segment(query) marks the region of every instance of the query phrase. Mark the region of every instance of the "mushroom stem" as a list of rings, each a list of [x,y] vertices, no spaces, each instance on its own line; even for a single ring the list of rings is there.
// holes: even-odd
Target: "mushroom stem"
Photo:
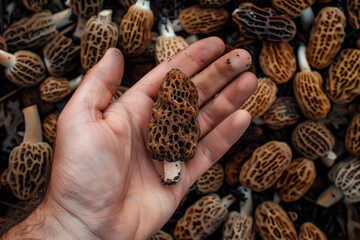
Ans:
[[[318,198],[316,202],[319,205],[327,208],[333,205],[339,201],[343,196],[343,192],[339,189],[333,185],[332,185],[323,192]]]
[[[232,194],[229,194],[227,195],[221,199],[221,201],[220,205],[221,205],[227,208],[232,204],[234,203],[236,199]]]
[[[150,10],[150,0],[137,0],[135,4],[135,6],[148,10]]]
[[[300,16],[301,25],[305,32],[310,32],[311,26],[313,22],[315,17],[313,11],[311,7],[309,7],[305,9]]]
[[[184,30],[184,29],[180,20],[181,19],[176,19],[174,20],[173,20],[171,24],[173,29],[175,32],[179,32],[183,30]]]
[[[179,182],[181,173],[181,161],[169,162],[165,160],[164,163],[164,176],[163,181],[162,181],[164,185],[172,185],[178,182]]]
[[[82,36],[84,31],[85,31],[86,26],[87,22],[87,19],[80,17],[78,17],[76,28],[73,34],[74,37],[80,39],[81,39]]]
[[[37,106],[36,105],[32,105],[28,107],[27,107],[22,110],[24,116],[25,124],[25,134],[23,140],[23,142],[37,143],[43,141],[42,132],[42,128],[40,118],[38,112]]]
[[[106,9],[108,10],[102,10],[102,11],[98,13],[99,20],[103,23],[105,23],[110,24],[112,21],[112,10],[110,9]]]
[[[298,61],[301,72],[306,71],[311,71],[311,68],[306,57],[306,49],[305,45],[301,44],[298,49],[297,53]]]
[[[16,56],[13,54],[6,52],[2,50],[0,50],[0,65],[4,66],[6,68],[10,67],[14,65],[16,61]]]
[[[240,206],[240,215],[245,216],[250,216],[252,215],[253,207],[253,201],[252,196],[251,189],[244,186],[240,186],[237,190],[238,191],[244,196],[241,197]]]
[[[159,31],[162,36],[167,37],[172,37],[176,36],[171,24],[170,20],[168,18],[164,17],[160,19],[158,26]]]
[[[53,17],[55,24],[56,28],[60,28],[70,24],[72,22],[71,20],[72,10],[69,8],[68,8],[54,14]]]
[[[326,152],[325,156],[321,157],[321,161],[323,162],[326,167],[330,167],[333,166],[334,163],[337,158],[337,157],[336,153],[332,151],[327,151],[329,152]]]
[[[81,82],[83,78],[83,75],[82,74],[77,77],[69,81],[69,87],[70,91],[74,91],[79,85]]]

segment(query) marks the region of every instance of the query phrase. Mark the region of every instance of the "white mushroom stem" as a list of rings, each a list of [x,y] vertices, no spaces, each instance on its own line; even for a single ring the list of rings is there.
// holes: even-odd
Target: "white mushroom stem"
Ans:
[[[135,4],[136,7],[138,7],[148,10],[150,10],[150,0],[137,0]]]
[[[314,15],[313,11],[311,7],[307,7],[301,14],[300,17],[301,25],[304,31],[306,32],[310,32],[312,24],[314,20]]]
[[[102,11],[98,13],[99,20],[104,23],[110,24],[112,21],[112,10],[110,9],[106,9],[108,10],[102,10]]]
[[[87,22],[87,19],[80,17],[78,17],[76,28],[73,34],[74,37],[80,39],[81,39],[82,36],[85,30]]]
[[[16,56],[13,54],[6,52],[2,50],[0,50],[0,65],[4,66],[6,68],[10,67],[14,65],[16,61]]]
[[[184,29],[180,20],[181,19],[176,19],[174,20],[173,20],[171,24],[173,29],[175,32],[179,32],[183,30],[184,30]]]
[[[22,110],[24,116],[25,124],[25,132],[23,142],[37,143],[43,141],[42,132],[42,128],[40,118],[38,112],[37,106],[36,105],[32,105],[32,106],[27,107]]]
[[[321,157],[321,161],[323,162],[326,167],[330,167],[333,166],[334,163],[337,158],[337,157],[336,153],[332,151],[327,151],[329,152],[326,152],[325,156]]]
[[[164,174],[163,183],[166,185],[172,185],[178,182],[179,182],[181,173],[181,161],[177,161],[173,162],[164,161]]]
[[[170,20],[167,18],[164,17],[160,19],[158,26],[159,31],[162,36],[167,37],[174,37],[176,36],[171,24]]]
[[[61,11],[54,14],[53,13],[53,17],[55,24],[55,25],[57,28],[61,28],[65,26],[70,24],[72,22],[70,18],[72,14],[72,10],[69,8],[68,8]]]
[[[301,44],[298,49],[297,53],[298,61],[301,72],[306,71],[311,71],[311,68],[306,57],[306,49],[305,45]]]
[[[198,35],[194,34],[190,35],[185,39],[189,45],[193,43],[194,43],[199,40],[199,39]]]
[[[77,77],[69,81],[69,85],[70,91],[74,91],[80,84],[83,78],[83,75],[82,74]]]
[[[250,216],[252,215],[253,207],[253,201],[252,196],[251,189],[243,186],[239,186],[241,187],[238,187],[237,191],[244,195],[241,201],[240,202],[240,215],[245,216]]]
[[[221,199],[221,201],[220,205],[221,205],[227,208],[232,204],[234,203],[236,199],[232,194],[229,194],[227,195]]]
[[[316,202],[319,205],[327,208],[333,205],[343,198],[343,192],[339,189],[333,185],[332,185],[323,192],[318,198]]]

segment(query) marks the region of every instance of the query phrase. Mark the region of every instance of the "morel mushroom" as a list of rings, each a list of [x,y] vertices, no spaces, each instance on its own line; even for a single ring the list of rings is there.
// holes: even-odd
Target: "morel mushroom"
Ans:
[[[254,152],[249,160],[242,166],[239,177],[240,183],[244,186],[248,187],[252,190],[258,192],[264,191],[272,186],[278,180],[289,165],[292,158],[292,152],[290,146],[286,142],[274,141],[270,141],[265,144],[257,148]]]
[[[233,20],[238,26],[241,32],[248,37],[262,40],[266,39],[266,40],[274,42],[280,42],[289,41],[293,39],[296,33],[296,26],[293,20],[288,17],[284,15],[278,15],[273,9],[269,8],[260,8],[251,3],[247,2],[241,4],[238,8],[234,10],[232,14]]]
[[[74,44],[71,38],[69,38],[60,33],[59,33],[43,48],[44,62],[50,75],[56,77],[60,77],[72,71],[77,65],[80,53],[80,46]]]
[[[295,99],[293,97],[289,96],[285,96],[281,97],[278,97],[266,113],[262,115],[262,118],[267,126],[272,129],[280,129],[291,126],[295,124],[299,121],[301,117],[299,109]]]
[[[329,239],[327,237],[317,226],[310,222],[306,222],[301,225],[301,226],[299,234],[299,240],[325,240]]]
[[[44,64],[41,58],[36,54],[32,52],[28,51],[18,51],[14,54],[8,53],[0,49],[0,65],[2,65],[6,68],[4,70],[5,76],[9,81],[21,87],[29,87],[34,86],[40,83],[46,76],[46,69]]]
[[[150,240],[173,240],[173,237],[169,234],[161,230],[159,230],[156,234],[151,237]]]
[[[330,66],[328,73],[328,79],[327,77],[326,87],[329,98],[335,103],[340,102],[344,104],[350,103],[352,101],[360,94],[360,49],[346,49],[341,52],[338,60],[333,62]]]
[[[276,192],[280,199],[286,202],[293,202],[299,200],[308,190],[312,185],[316,177],[316,170],[315,165],[312,160],[310,160],[303,158],[297,158],[292,161],[289,166],[284,172],[282,176],[279,179],[274,186]]]
[[[6,52],[7,50],[7,46],[5,41],[3,37],[0,35],[0,50],[2,50]]]
[[[255,220],[255,226],[256,232],[260,235],[262,239],[280,239],[297,240],[297,233],[295,228],[291,220],[287,214],[282,207],[278,204],[271,201],[267,201],[257,206],[254,216]]]
[[[42,132],[40,119],[38,114],[37,107],[34,105],[23,109],[23,112],[25,120],[25,135],[23,141],[19,146],[14,148],[10,154],[9,161],[7,180],[13,194],[20,200],[28,200],[33,197],[34,197],[40,187],[41,188],[46,182],[50,176],[52,157],[52,149],[48,143],[42,141]]]
[[[262,43],[262,50],[259,57],[259,61],[261,68],[265,74],[278,84],[282,84],[288,82],[292,78],[296,71],[297,66],[296,63],[296,59],[295,55],[293,51],[293,47],[287,42],[281,42],[275,43],[264,40]]]
[[[48,1],[46,0],[21,0],[22,5],[27,9],[30,11],[35,12],[40,12],[43,8],[43,6],[47,4]]]
[[[259,78],[257,88],[253,94],[249,97],[241,107],[241,109],[244,109],[248,111],[251,115],[253,119],[257,118],[263,115],[271,106],[275,100],[276,99],[276,95],[278,90],[276,84],[269,78]]]
[[[345,38],[345,32],[346,18],[344,13],[339,8],[335,7],[325,7],[320,10],[314,21],[307,48],[307,57],[311,66],[318,69],[322,69],[330,65],[331,62],[340,49],[343,42]]]
[[[272,5],[274,8],[276,10],[282,13],[286,14],[292,18],[296,18],[296,17],[300,16],[303,11],[311,6],[315,1],[316,0],[298,0],[294,1],[278,0],[271,0]]]
[[[332,166],[337,157],[335,153],[331,151],[334,146],[335,142],[334,137],[332,134],[323,123],[307,120],[297,125],[293,131],[292,136],[292,143],[299,155],[309,159],[314,160],[320,157],[323,163],[328,167]]]
[[[53,15],[52,15],[50,11],[46,10],[21,19],[19,21],[15,22],[8,27],[4,32],[3,36],[6,41],[9,52],[15,52],[19,50],[33,50],[37,49],[41,47],[51,40],[57,33],[57,28],[65,26],[71,23],[70,19],[71,13],[71,9],[66,9]]]
[[[158,92],[158,99],[153,105],[151,117],[148,127],[148,132],[147,151],[152,158],[160,161],[164,161],[164,172],[163,183],[167,185],[175,184],[180,180],[181,168],[181,161],[188,161],[194,157],[198,140],[200,135],[200,131],[199,124],[196,118],[199,112],[198,93],[194,83],[183,73],[177,69],[173,69],[166,74]]]
[[[200,240],[204,239],[215,231],[225,220],[228,213],[228,207],[235,201],[235,197],[230,194],[221,199],[217,194],[211,194],[201,198],[191,206],[187,209],[183,217],[177,222],[174,234],[175,239],[179,239]]]
[[[222,240],[231,240],[235,239],[246,240],[251,240],[255,238],[255,233],[253,230],[253,224],[252,211],[253,205],[251,191],[251,189],[241,186],[236,190],[241,194],[240,207],[240,212],[232,211],[229,213],[228,218],[224,223]]]
[[[54,113],[47,115],[44,119],[42,125],[44,139],[51,144],[55,143],[56,133],[57,122],[59,115]]]
[[[351,26],[355,29],[360,29],[360,2],[357,0],[347,0],[347,5],[346,3],[348,13],[349,15],[349,21]]]
[[[107,49],[111,48],[116,46],[118,39],[118,28],[116,24],[111,22],[111,18],[112,10],[104,10],[100,12],[99,11],[98,16],[94,16],[89,19],[87,23],[85,31],[82,35],[81,42],[81,47],[80,56],[82,67],[86,70],[88,70],[94,66],[104,55]]]
[[[221,186],[223,182],[224,176],[224,172],[223,168],[220,163],[216,163],[208,169],[203,175],[198,178],[195,184],[197,188],[198,191],[202,194],[214,193],[214,192],[218,191]]]
[[[41,83],[39,87],[40,97],[43,101],[50,102],[55,102],[59,101],[63,99],[67,96],[73,91],[74,91],[81,82],[83,78],[83,75],[80,75],[74,79],[69,81],[65,78],[48,77]]]
[[[355,156],[360,157],[360,113],[359,113],[354,116],[349,125],[347,128],[346,136],[345,140],[345,144],[347,149],[351,154]]]
[[[296,98],[298,104],[303,114],[308,118],[312,120],[320,120],[326,117],[331,108],[331,104],[322,86],[323,82],[323,79],[320,73],[316,71],[312,71],[307,61],[306,56],[306,49],[304,45],[301,45],[298,49],[298,60],[301,72],[296,73],[293,84],[294,94]]]
[[[180,36],[176,36],[171,25],[171,24],[170,20],[166,18],[162,18],[159,22],[159,31],[161,35],[156,38],[155,49],[155,55],[156,63],[158,64],[175,54],[189,45],[186,40],[182,37]]]
[[[119,45],[122,52],[125,56],[130,57],[134,57],[138,56],[144,52],[148,46],[152,38],[151,33],[151,29],[153,25],[154,21],[154,17],[153,13],[150,8],[150,0],[137,0],[135,4],[130,7],[125,15],[122,20],[119,29]]]

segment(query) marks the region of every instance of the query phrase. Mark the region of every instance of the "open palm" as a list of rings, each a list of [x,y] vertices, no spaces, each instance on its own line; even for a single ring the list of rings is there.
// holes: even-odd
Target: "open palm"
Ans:
[[[59,222],[67,222],[69,231],[75,231],[73,236],[82,236],[106,239],[147,239],[165,224],[190,186],[202,174],[223,155],[247,128],[251,118],[247,112],[238,109],[256,88],[256,78],[251,72],[246,72],[251,62],[250,56],[246,51],[237,49],[222,56],[225,45],[219,38],[212,37],[197,42],[156,67],[132,87],[118,100],[109,104],[111,97],[121,82],[123,71],[123,57],[118,49],[110,49],[99,63],[89,71],[61,114],[59,118],[52,173],[49,187],[45,201],[56,208]],[[199,73],[192,79],[198,90],[200,108],[198,119],[202,131],[195,156],[191,161],[184,163],[180,182],[172,186],[164,186],[161,182],[163,164],[150,158],[146,151],[147,127],[150,118],[152,106],[157,96],[157,92],[165,74],[173,68],[178,68],[189,76]],[[80,235],[81,230],[88,232]],[[217,92],[221,93],[212,99]]]

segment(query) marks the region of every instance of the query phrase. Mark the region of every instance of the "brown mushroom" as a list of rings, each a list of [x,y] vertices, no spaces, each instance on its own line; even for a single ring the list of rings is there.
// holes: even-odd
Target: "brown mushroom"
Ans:
[[[262,43],[262,49],[259,57],[259,61],[261,68],[266,75],[271,78],[274,82],[278,84],[282,84],[288,82],[292,78],[296,71],[297,66],[296,63],[296,59],[295,55],[293,51],[293,47],[287,42],[281,42],[275,43],[264,40]]]
[[[215,192],[219,190],[223,182],[224,176],[224,172],[223,168],[220,163],[216,163],[210,167],[203,175],[199,177],[195,183],[196,186],[198,191],[202,194],[214,193]]]
[[[111,21],[112,10],[104,10],[100,12],[99,11],[98,16],[94,16],[89,19],[86,25],[86,28],[81,38],[81,43],[80,58],[82,66],[85,70],[88,70],[94,66],[104,55],[107,49],[111,48],[116,46],[118,39],[118,28],[116,24]]]
[[[293,20],[288,17],[284,15],[278,15],[273,9],[269,8],[260,8],[253,4],[248,2],[240,4],[240,6],[233,11],[232,16],[233,21],[237,24],[241,32],[248,37],[262,40],[267,39],[265,40],[276,42],[280,42],[289,41],[293,39],[296,33],[296,26]]]
[[[155,49],[155,55],[156,63],[158,64],[172,56],[189,45],[186,40],[182,37],[180,36],[176,36],[171,25],[170,19],[166,18],[162,18],[159,22],[159,31],[161,35],[156,38]]]
[[[255,220],[255,228],[256,232],[260,235],[262,239],[280,239],[297,240],[297,233],[295,228],[292,222],[287,214],[282,207],[278,204],[274,202],[270,201],[266,201],[257,206],[254,216]]]
[[[278,196],[285,202],[293,202],[299,200],[308,190],[312,185],[316,177],[316,170],[315,165],[312,160],[310,160],[303,158],[297,158],[292,161],[289,166],[284,172],[277,182],[275,183],[274,188]]]
[[[6,52],[7,50],[7,46],[4,38],[0,35],[0,50],[2,50]]]
[[[119,29],[119,45],[122,52],[125,56],[130,57],[136,57],[143,53],[146,49],[152,38],[151,33],[151,29],[153,25],[154,21],[154,16],[150,8],[150,0],[137,0],[135,4],[130,7],[125,15],[122,20]]]
[[[326,117],[330,110],[331,104],[322,86],[323,84],[323,79],[320,73],[316,71],[312,71],[307,61],[306,56],[306,49],[304,45],[301,45],[298,49],[298,60],[301,72],[296,73],[293,84],[294,94],[298,104],[303,114],[308,118],[312,120],[320,120]]]
[[[351,26],[355,29],[360,29],[360,2],[357,0],[347,0],[347,4],[346,4],[349,17],[349,21]]]
[[[147,151],[152,158],[160,161],[164,161],[164,172],[163,183],[167,185],[174,184],[180,180],[181,168],[181,161],[188,161],[194,157],[198,140],[200,135],[200,131],[199,124],[196,118],[199,112],[198,93],[194,83],[183,73],[178,69],[173,69],[166,74],[158,92],[158,99],[154,104],[152,110],[151,118],[149,122],[148,129]]]
[[[83,75],[79,75],[78,77],[69,81],[65,78],[48,77],[41,83],[39,87],[40,97],[43,101],[50,102],[57,102],[63,99],[67,96],[73,91],[74,91],[81,82],[83,78]]]
[[[340,102],[344,104],[350,103],[352,101],[360,94],[360,49],[346,49],[341,52],[339,57],[337,61],[332,62],[328,71],[328,76],[326,84],[326,89],[329,97],[332,101],[336,103]]]
[[[34,86],[40,83],[46,76],[46,69],[44,64],[41,58],[36,54],[32,52],[28,51],[18,51],[14,54],[11,54],[0,49],[0,65],[2,65],[6,68],[4,70],[5,76],[9,81],[21,87],[29,87]]]
[[[197,0],[199,4],[203,7],[218,7],[222,6],[231,1],[232,0]]]
[[[28,200],[33,197],[34,197],[37,192],[46,182],[50,176],[52,157],[52,149],[48,143],[42,141],[42,132],[40,119],[38,114],[37,107],[34,105],[23,109],[23,112],[25,120],[25,135],[22,143],[13,149],[9,157],[9,167],[8,165],[9,172],[7,176],[7,181],[13,194],[20,200]]]
[[[248,187],[252,190],[258,192],[264,191],[272,186],[278,180],[289,165],[292,157],[292,152],[290,146],[286,142],[274,141],[270,141],[265,144],[257,148],[254,152],[249,160],[242,166],[239,177],[240,183],[244,186]]]
[[[276,11],[286,14],[292,18],[296,18],[296,17],[300,16],[303,11],[311,6],[315,1],[316,0],[297,0],[293,1],[279,0],[271,0],[272,5]]]
[[[325,7],[320,10],[314,21],[309,40],[309,43],[307,47],[307,57],[311,66],[318,69],[322,69],[330,65],[331,62],[334,58],[340,49],[343,42],[345,38],[345,32],[346,18],[344,13],[339,8],[335,7]]]
[[[297,125],[293,131],[292,136],[292,142],[293,146],[299,155],[309,159],[314,160],[320,157],[323,163],[328,167],[332,166],[337,157],[335,153],[331,151],[334,146],[335,142],[333,135],[323,123],[307,120]]]
[[[22,5],[27,9],[30,11],[35,12],[40,12],[43,8],[43,6],[47,4],[48,1],[46,0],[21,0]]]
[[[21,50],[33,50],[37,49],[41,47],[51,40],[57,33],[57,28],[65,26],[71,23],[70,19],[71,13],[71,9],[66,9],[53,15],[47,10],[22,18],[8,27],[3,34],[3,36],[7,44],[8,50],[11,52],[15,52]]]
[[[217,194],[211,194],[205,196],[201,198],[192,205],[187,209],[184,215],[177,223],[175,229],[174,235],[175,239],[182,240],[188,239],[191,240],[200,240],[204,239],[215,231],[226,219],[228,212],[228,207],[235,201],[235,197],[230,194],[221,199]]]
[[[351,154],[355,156],[360,157],[360,113],[357,113],[352,119],[348,127],[347,128],[346,136],[345,140],[345,144],[347,149]]]
[[[121,97],[129,88],[125,86],[121,86],[121,84],[113,95],[110,101],[110,103],[114,102],[115,101]]]
[[[306,222],[301,225],[301,226],[299,234],[299,240],[325,240],[329,239],[327,237],[317,226],[310,222]]]
[[[49,73],[51,75],[55,77],[60,77],[72,71],[77,65],[80,54],[80,46],[74,44],[71,38],[69,38],[60,33],[58,33],[51,41],[44,46],[43,51],[44,58],[44,62]]]
[[[57,122],[59,115],[59,114],[52,113],[52,114],[47,115],[44,119],[42,123],[43,137],[44,135],[45,140],[51,144],[54,144],[55,142],[56,134]]]
[[[173,237],[169,234],[161,230],[159,230],[156,234],[151,237],[150,240],[173,240]]]
[[[251,115],[253,119],[257,118],[263,115],[271,106],[275,100],[276,99],[276,95],[278,90],[276,84],[269,78],[264,77],[266,78],[259,78],[257,88],[253,94],[249,97],[241,107],[241,109],[244,109],[248,111]]]

